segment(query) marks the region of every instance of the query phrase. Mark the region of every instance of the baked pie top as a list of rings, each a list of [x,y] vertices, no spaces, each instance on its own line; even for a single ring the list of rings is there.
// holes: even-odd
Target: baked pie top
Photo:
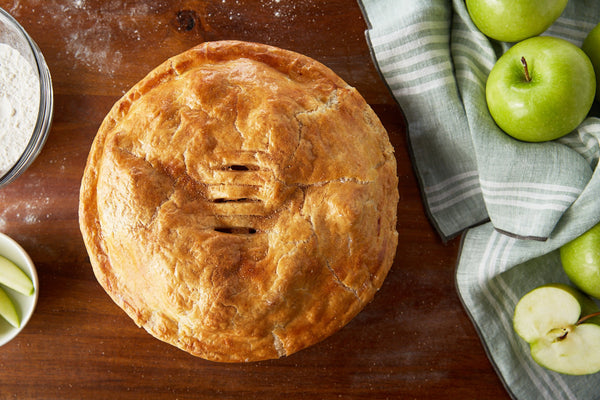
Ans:
[[[202,358],[225,362],[253,361],[289,355],[327,337],[350,321],[375,296],[392,263],[397,243],[396,212],[398,200],[396,164],[389,138],[378,118],[357,91],[323,65],[303,55],[262,44],[230,41],[204,43],[166,61],[140,81],[113,106],[100,127],[91,149],[81,184],[79,215],[81,230],[97,280],[114,301],[138,324],[154,336]]]

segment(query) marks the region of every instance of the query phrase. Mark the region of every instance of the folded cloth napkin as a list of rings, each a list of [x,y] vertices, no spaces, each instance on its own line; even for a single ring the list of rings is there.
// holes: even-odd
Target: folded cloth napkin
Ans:
[[[568,282],[560,265],[557,248],[575,238],[600,221],[600,173],[597,166],[600,155],[600,119],[590,116],[573,132],[559,140],[543,143],[524,143],[511,138],[498,128],[488,112],[485,97],[485,81],[497,58],[513,45],[488,39],[472,23],[463,0],[431,0],[426,2],[407,0],[358,0],[369,27],[366,34],[374,61],[387,85],[401,107],[407,120],[410,152],[428,215],[444,241],[464,232],[456,277],[458,293],[481,338],[491,360],[511,396],[518,399],[545,398],[590,399],[599,397],[600,374],[583,377],[564,376],[542,369],[530,359],[527,345],[513,332],[511,319],[515,304],[521,296],[538,285],[557,281]],[[544,34],[563,38],[579,46],[588,33],[600,20],[600,1],[570,0],[563,14]]]
[[[592,171],[589,162],[576,151],[571,141],[523,144],[501,132],[489,114],[485,99],[485,81],[499,55],[509,48],[510,44],[491,41],[478,31],[470,19],[463,1],[362,0],[361,5],[369,25],[367,36],[374,59],[385,81],[400,105],[408,121],[410,150],[430,218],[444,240],[454,236],[467,228],[489,219],[497,230],[519,237],[546,240],[565,211],[576,200],[591,177]],[[561,17],[545,34],[561,37],[579,45],[598,20],[600,6],[597,2],[572,0]]]

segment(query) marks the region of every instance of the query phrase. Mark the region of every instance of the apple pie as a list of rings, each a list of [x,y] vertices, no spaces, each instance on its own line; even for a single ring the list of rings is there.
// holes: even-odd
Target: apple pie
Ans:
[[[100,126],[90,151],[81,184],[79,212],[80,227],[96,278],[115,303],[125,311],[134,322],[159,339],[204,359],[222,362],[256,361],[286,356],[326,338],[347,324],[373,297],[382,284],[392,264],[397,244],[396,217],[398,198],[396,163],[388,135],[378,118],[359,93],[328,68],[306,56],[267,45],[235,41],[206,42],[173,57],[158,66],[116,102]]]

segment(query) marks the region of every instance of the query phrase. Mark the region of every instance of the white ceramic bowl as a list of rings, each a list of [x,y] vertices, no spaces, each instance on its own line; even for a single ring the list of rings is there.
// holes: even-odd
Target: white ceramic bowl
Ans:
[[[0,8],[0,43],[6,44],[17,50],[24,59],[28,61],[38,75],[40,84],[40,91],[39,110],[36,124],[34,130],[27,146],[15,164],[5,173],[0,178],[0,187],[4,186],[11,182],[24,172],[36,158],[45,144],[52,123],[53,111],[53,91],[50,73],[44,58],[38,46],[20,24],[4,9]]]
[[[26,296],[6,287],[2,287],[12,300],[21,320],[20,327],[16,328],[11,325],[0,316],[0,346],[6,344],[20,333],[27,324],[31,317],[37,304],[39,288],[39,284],[37,272],[31,259],[24,249],[15,241],[7,235],[0,233],[0,254],[14,262],[18,266],[31,278],[34,286],[34,293],[30,296]]]

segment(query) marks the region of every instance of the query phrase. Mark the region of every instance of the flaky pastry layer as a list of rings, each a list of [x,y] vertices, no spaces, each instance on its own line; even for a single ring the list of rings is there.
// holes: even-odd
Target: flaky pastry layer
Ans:
[[[103,121],[91,148],[81,185],[79,215],[80,227],[96,278],[113,300],[140,326],[156,337],[204,359],[225,362],[255,361],[286,356],[324,339],[348,323],[375,296],[392,264],[397,243],[396,214],[398,200],[396,163],[388,137],[380,121],[358,92],[325,66],[305,56],[266,45],[234,41],[206,42],[166,61],[141,80],[116,103]]]

